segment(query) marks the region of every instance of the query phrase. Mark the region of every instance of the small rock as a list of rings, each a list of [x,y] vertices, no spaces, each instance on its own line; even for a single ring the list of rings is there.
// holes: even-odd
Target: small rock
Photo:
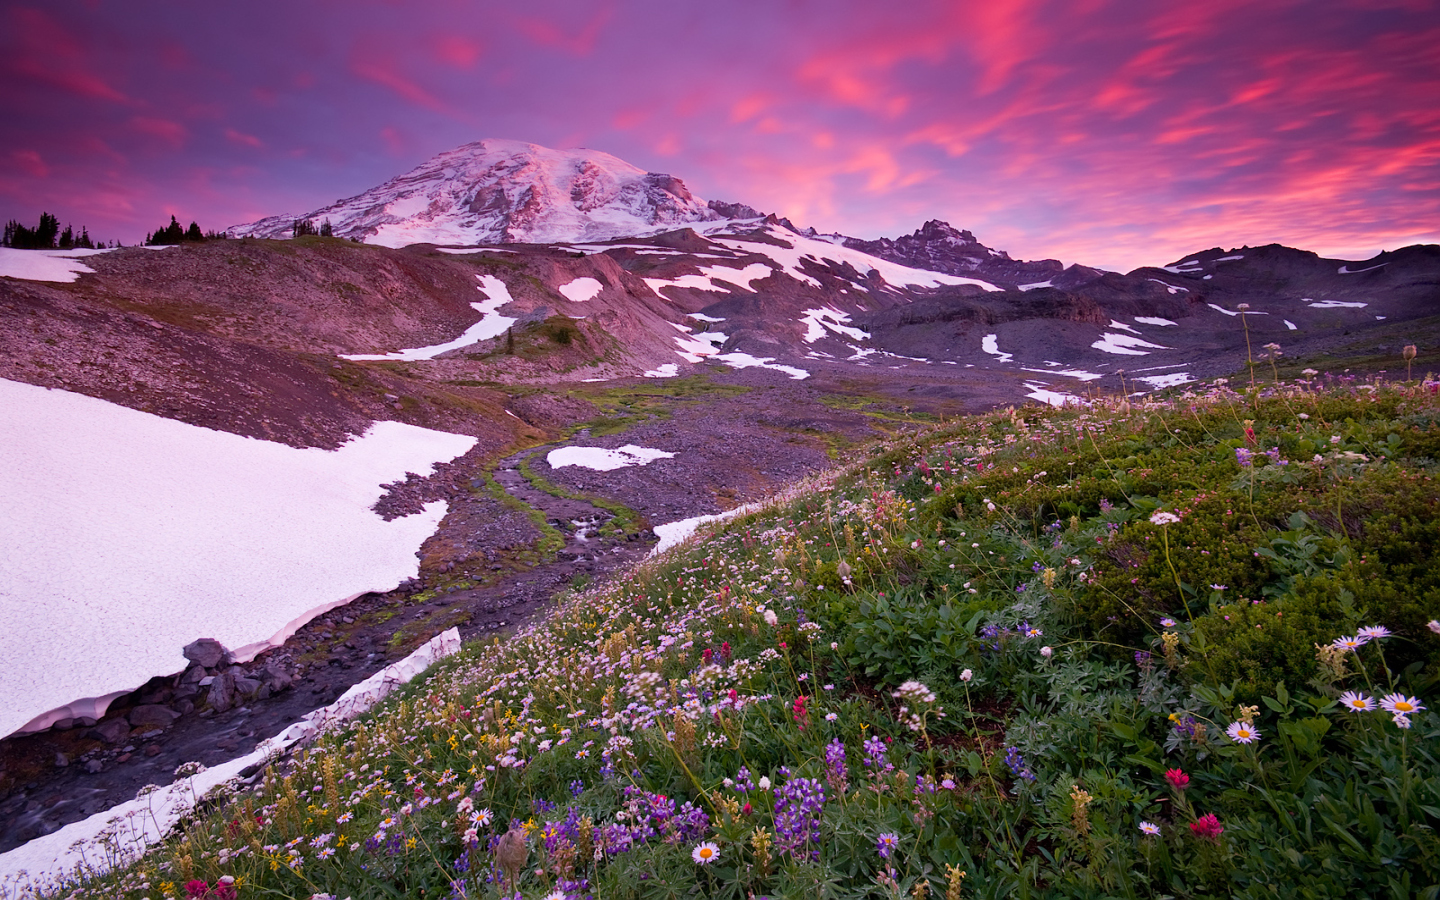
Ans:
[[[355,620],[353,617],[348,616],[344,616],[341,621],[347,624],[353,624]]]
[[[201,638],[184,647],[182,652],[185,658],[205,668],[215,668],[227,655],[227,650],[221,643],[212,638]]]
[[[258,691],[261,685],[260,681],[256,679],[247,677],[239,677],[234,680],[235,691],[237,695],[248,698],[254,696]]]
[[[156,704],[139,705],[131,710],[128,718],[131,725],[137,727],[149,726],[163,728],[169,726],[180,714],[167,707]]]
[[[198,687],[209,687],[216,680],[214,679],[218,676],[208,675],[200,679],[198,683]]]
[[[55,766],[61,768],[68,767],[70,763],[69,758],[62,752],[57,752],[55,756]]]
[[[93,728],[97,723],[97,719],[90,717],[83,716],[75,718],[75,727]]]
[[[97,774],[101,772],[103,768],[103,765],[101,761],[97,759],[90,759],[85,764],[86,771],[91,774]]]
[[[147,757],[154,757],[159,755],[161,751],[159,744],[148,744],[143,750],[143,754]]]
[[[195,705],[193,701],[187,698],[183,698],[175,702],[172,707],[179,715],[185,715],[194,711]]]
[[[182,674],[179,684],[183,686],[188,685],[192,686],[197,684],[207,677],[203,667],[198,665],[193,665]]]
[[[127,762],[132,758],[132,754],[128,753],[124,753],[115,759],[117,763],[123,763]]]
[[[55,722],[52,727],[58,731],[66,731],[71,729],[75,724],[75,718],[64,718]]]

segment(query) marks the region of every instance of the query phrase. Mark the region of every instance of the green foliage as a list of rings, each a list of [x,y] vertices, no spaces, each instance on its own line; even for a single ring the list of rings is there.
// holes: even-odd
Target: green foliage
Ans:
[[[1421,708],[1400,716],[1341,705],[1342,691],[1436,705],[1440,637],[1428,625],[1440,610],[1434,407],[1431,394],[1376,385],[1320,393],[1305,385],[1239,394],[1218,386],[1166,401],[1082,410],[1012,409],[896,440],[862,463],[815,479],[611,584],[567,596],[550,619],[440,665],[371,718],[328,734],[288,770],[221,804],[130,868],[57,891],[82,897],[179,896],[183,879],[234,876],[254,896],[500,896],[490,847],[515,819],[531,827],[521,895],[544,898],[569,877],[598,897],[893,897],[933,897],[1267,897],[1440,896],[1440,716]],[[645,415],[658,396],[594,394],[609,416]],[[787,815],[785,792],[805,788],[812,800],[802,823]],[[322,856],[325,834],[362,848]],[[703,839],[719,852],[707,866],[691,858]]]

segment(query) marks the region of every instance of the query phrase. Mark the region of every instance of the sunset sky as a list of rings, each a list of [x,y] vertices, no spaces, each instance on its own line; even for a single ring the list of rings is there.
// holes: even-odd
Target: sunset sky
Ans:
[[[813,227],[867,238],[911,232],[928,218],[941,218],[1020,258],[1050,257],[1119,269],[1166,262],[1198,249],[1279,242],[1349,259],[1412,243],[1440,241],[1440,5],[1430,0],[1047,2],[1028,0],[881,3],[828,0],[427,2],[94,2],[0,3],[0,219],[33,223],[44,209],[100,238],[134,243],[173,214],[210,230],[278,213],[302,213],[369,188],[445,150],[488,136],[607,151],[644,169],[679,175],[699,197],[743,202]]]

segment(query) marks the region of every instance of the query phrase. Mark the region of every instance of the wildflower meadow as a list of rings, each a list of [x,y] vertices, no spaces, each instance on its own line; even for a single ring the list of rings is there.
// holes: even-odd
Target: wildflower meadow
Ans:
[[[1160,398],[1007,410],[954,421],[880,447],[863,462],[819,477],[603,586],[565,597],[546,620],[448,659],[365,719],[338,727],[252,784],[205,797],[167,841],[139,860],[104,860],[45,892],[64,898],[666,898],[1275,897],[1440,896],[1440,718],[1434,714],[1440,665],[1439,399],[1431,382],[1366,383],[1309,377],[1237,390],[1225,384],[1193,385]]]

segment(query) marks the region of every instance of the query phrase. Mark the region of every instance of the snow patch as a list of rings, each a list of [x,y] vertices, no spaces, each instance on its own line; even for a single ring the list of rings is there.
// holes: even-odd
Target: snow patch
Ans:
[[[765,264],[755,263],[740,269],[722,266],[701,267],[699,274],[687,274],[675,279],[642,279],[652,291],[659,295],[662,288],[677,287],[720,292],[732,289],[718,285],[716,281],[751,292],[756,292],[750,283],[772,276],[775,270]]]
[[[700,525],[715,522],[722,522],[738,516],[757,508],[755,504],[747,504],[719,514],[698,516],[654,526],[653,530],[659,539],[659,543],[651,550],[649,556],[656,556],[683,542],[692,536]]]
[[[1243,313],[1247,315],[1266,315],[1269,313],[1254,310],[1234,311],[1228,310],[1214,303],[1206,303],[1210,308],[1227,316],[1232,317],[1239,316]]]
[[[656,369],[647,371],[642,373],[643,377],[652,378],[669,378],[678,376],[678,364],[670,363],[659,365]]]
[[[118,248],[80,248],[61,250],[30,250],[0,247],[0,276],[26,280],[64,283],[77,281],[80,274],[95,273],[93,269],[77,260],[82,258],[110,252]],[[170,245],[145,246],[141,249],[159,250],[169,249]]]
[[[1323,309],[1354,308],[1358,309],[1367,307],[1369,304],[1365,302],[1355,301],[1323,300],[1308,302],[1307,305],[1312,308]]]
[[[1092,343],[1090,347],[1109,353],[1123,355],[1148,355],[1148,351],[1135,349],[1139,347],[1154,349],[1174,349],[1151,343],[1140,338],[1128,335],[1115,334],[1106,332],[1098,340]]]
[[[998,349],[998,336],[995,334],[990,334],[983,337],[981,347],[982,351],[990,355],[995,356],[1003,363],[1008,362],[1013,358],[1013,354],[1003,352]]]
[[[1175,386],[1191,382],[1196,380],[1187,373],[1182,372],[1158,375],[1137,377],[1133,380],[1148,384],[1153,389],[1158,389]]]
[[[459,337],[443,344],[397,351],[385,354],[364,354],[340,355],[343,359],[358,361],[399,360],[413,361],[433,359],[443,353],[504,334],[519,319],[499,315],[497,309],[513,301],[504,283],[492,275],[480,275],[481,289],[491,298],[482,303],[470,303],[471,307],[481,314],[481,319],[472,325]]]
[[[1128,324],[1112,319],[1107,327],[1110,328],[1121,329],[1129,331],[1134,334],[1140,334],[1138,330]]]
[[[608,471],[631,466],[644,466],[657,459],[672,458],[677,454],[630,444],[613,450],[604,448],[571,446],[550,451],[545,458],[553,470],[568,466],[576,466],[599,471]]]
[[[448,507],[442,500],[426,504],[423,512],[386,522],[371,509],[384,493],[383,486],[470,451],[476,439],[383,420],[336,450],[301,449],[190,425],[74,393],[0,380],[0,566],[0,698],[0,735],[48,726],[81,698],[102,698],[183,669],[182,646],[200,637],[213,637],[245,659],[273,645],[315,614],[367,591],[385,591],[418,572],[416,551],[435,530]]]
[[[1216,258],[1213,262],[1231,261],[1244,259],[1244,254],[1238,254],[1236,255],[1232,255]]]
[[[1179,323],[1160,317],[1136,316],[1134,320],[1142,324],[1161,326],[1175,326]]]
[[[1282,320],[1288,329],[1293,331],[1298,330],[1298,327],[1292,322],[1288,320]]]
[[[1171,285],[1160,279],[1154,278],[1150,278],[1147,280],[1160,284],[1165,287],[1166,287],[1168,292],[1173,295],[1179,292],[1189,292],[1188,288]],[[1138,316],[1136,321],[1139,321]]]
[[[807,379],[811,375],[808,371],[800,368],[774,363],[774,358],[758,358],[742,352],[732,352],[714,355],[712,359],[739,369],[758,367],[778,371],[789,375],[792,379],[799,380]]]
[[[559,287],[557,291],[573,302],[585,302],[594,298],[603,288],[603,284],[598,280],[592,277],[581,277]]]
[[[1389,264],[1387,263],[1382,263],[1367,268],[1355,270],[1348,267],[1348,264],[1340,266],[1337,271],[1338,274],[1358,274],[1379,269]]]
[[[1051,375],[1055,375],[1075,378],[1081,381],[1089,381],[1101,379],[1104,375],[1083,370],[1071,369],[1035,369],[1021,366],[1021,370]],[[1047,365],[1057,366],[1062,364],[1047,362]]]
[[[1018,289],[1023,292],[1035,289],[1053,287],[1053,279],[1050,279],[1043,282],[1020,285],[1019,284]]]
[[[707,323],[718,323],[727,321],[723,318],[712,317],[701,313],[691,313],[686,315],[688,318]]]
[[[828,330],[855,340],[870,340],[870,334],[864,330],[846,325],[850,320],[850,315],[830,307],[825,307],[818,309],[806,309],[799,322],[806,325],[807,330],[803,340],[809,344],[825,336]]]
[[[1024,382],[1028,392],[1025,396],[1041,401],[1053,406],[1060,407],[1068,405],[1089,405],[1081,398],[1071,394],[1049,390],[1044,386],[1045,382]]]

